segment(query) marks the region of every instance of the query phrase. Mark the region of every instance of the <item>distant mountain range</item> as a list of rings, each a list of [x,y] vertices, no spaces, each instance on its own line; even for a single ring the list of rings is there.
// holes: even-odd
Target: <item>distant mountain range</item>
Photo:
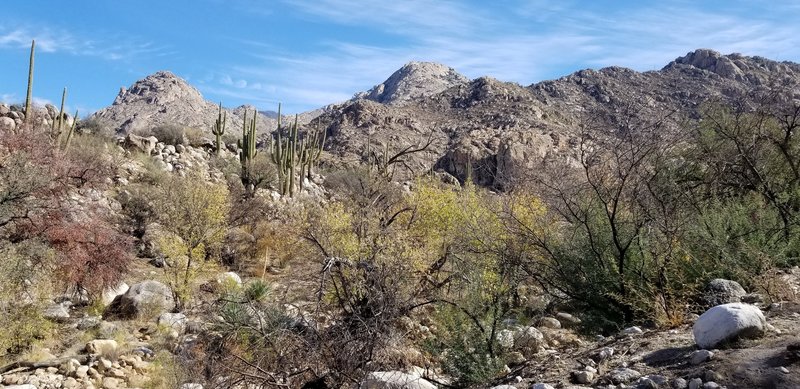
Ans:
[[[523,86],[486,77],[471,80],[445,65],[425,62],[411,62],[368,91],[356,93],[353,99],[301,114],[301,123],[326,127],[330,138],[325,148],[342,161],[357,161],[361,159],[368,142],[377,147],[400,148],[432,138],[433,142],[427,151],[416,155],[408,161],[408,168],[418,172],[439,168],[462,179],[468,164],[472,166],[475,177],[482,184],[502,187],[522,170],[537,168],[543,161],[568,158],[575,148],[575,133],[586,112],[603,113],[613,119],[632,106],[646,113],[676,112],[687,118],[698,118],[700,104],[711,99],[729,99],[756,90],[767,90],[772,83],[796,86],[800,81],[800,65],[737,54],[724,55],[709,49],[699,49],[676,59],[657,71],[640,72],[620,67],[609,67],[598,70],[582,70],[559,79]],[[172,73],[163,71],[149,76],[120,91],[113,104],[95,113],[92,117],[119,134],[166,124],[179,124],[209,131],[217,115],[217,105],[207,100],[193,87]],[[260,112],[259,132],[267,132],[275,130],[277,112]],[[240,128],[245,106],[229,110],[229,126]]]

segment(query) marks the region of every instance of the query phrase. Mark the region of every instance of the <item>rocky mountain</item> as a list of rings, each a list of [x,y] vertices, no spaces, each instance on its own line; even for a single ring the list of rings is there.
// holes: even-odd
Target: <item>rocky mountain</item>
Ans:
[[[218,104],[205,99],[199,91],[181,78],[168,71],[160,71],[136,82],[128,88],[121,88],[112,105],[93,114],[91,118],[103,126],[111,129],[120,135],[132,132],[145,131],[157,126],[168,125],[178,125],[199,129],[208,133],[218,115]],[[242,106],[227,110],[228,129],[241,129],[245,108],[250,116],[257,108],[252,106]],[[258,132],[272,131],[276,126],[277,113],[259,112]],[[301,122],[306,122],[313,118],[305,114],[300,117]],[[286,115],[283,120],[289,120]]]
[[[621,122],[633,108],[642,117],[656,117],[670,113],[684,119],[697,119],[703,103],[710,100],[727,100],[758,91],[767,91],[770,85],[798,85],[800,81],[800,65],[737,54],[724,55],[709,49],[699,49],[675,60],[658,71],[639,72],[621,67],[609,67],[598,70],[582,70],[560,79],[523,86],[486,77],[468,81],[440,65],[409,64],[374,89],[330,110],[318,119],[328,127],[331,153],[348,160],[361,160],[367,141],[378,147],[386,145],[395,150],[432,138],[433,142],[426,152],[414,155],[408,162],[410,169],[420,172],[439,168],[463,180],[468,164],[472,166],[474,177],[481,184],[502,188],[522,172],[540,166],[548,161],[574,162],[579,126],[590,115],[602,115],[612,122]],[[417,78],[420,68],[439,70]],[[422,97],[414,97],[417,90]]]
[[[353,99],[365,99],[389,105],[399,105],[421,97],[432,96],[454,86],[466,84],[470,80],[451,68],[441,64],[430,62],[409,62],[395,72],[384,82],[375,86],[367,92],[362,92],[355,95]]]

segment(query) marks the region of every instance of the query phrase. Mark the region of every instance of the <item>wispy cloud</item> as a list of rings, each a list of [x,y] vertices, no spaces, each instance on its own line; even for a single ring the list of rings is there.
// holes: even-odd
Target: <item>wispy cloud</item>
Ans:
[[[541,0],[498,2],[503,4],[489,7],[448,0],[410,0],[391,2],[375,0],[282,0],[313,21],[357,28],[361,35],[319,43],[322,49],[311,54],[281,53],[273,47],[263,48],[264,55],[255,55],[252,64],[228,67],[225,72],[231,77],[208,87],[260,101],[291,100],[289,106],[308,108],[348,98],[354,93],[380,82],[404,63],[413,60],[441,62],[472,78],[487,75],[503,80],[526,84],[564,75],[583,67],[625,66],[641,71],[661,68],[676,57],[698,48],[711,48],[725,53],[736,52],[779,59],[797,59],[800,55],[800,35],[794,24],[751,16],[747,11],[748,4],[732,0],[735,6],[711,9],[703,3],[678,0],[662,2],[656,5],[588,5],[584,2],[568,0],[557,2]],[[772,5],[788,13],[793,9],[792,2],[778,0]],[[372,33],[392,37],[387,39],[371,39]],[[259,44],[255,41],[251,47],[258,52]],[[249,88],[256,83],[261,88]]]
[[[150,54],[157,55],[166,51],[166,47],[149,42],[139,41],[132,37],[109,35],[102,40],[85,38],[66,30],[49,27],[24,25],[0,25],[0,49],[17,49],[30,47],[31,41],[35,39],[37,51],[48,53],[60,52],[78,56],[85,56],[96,57],[111,61],[117,61],[126,60]]]

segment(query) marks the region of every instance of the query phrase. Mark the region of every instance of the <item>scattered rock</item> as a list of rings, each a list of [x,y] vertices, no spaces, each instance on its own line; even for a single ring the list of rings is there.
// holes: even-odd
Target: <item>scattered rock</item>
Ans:
[[[158,141],[155,136],[144,137],[129,133],[125,138],[125,144],[126,146],[135,148],[142,152],[146,155],[150,155],[155,148]]]
[[[702,379],[698,378],[694,378],[690,380],[688,384],[688,389],[699,389],[702,385],[703,384]]]
[[[116,287],[107,288],[103,292],[101,299],[103,305],[106,306],[110,305],[116,297],[125,293],[129,290],[129,285],[121,281]]]
[[[625,330],[621,331],[621,335],[626,335],[624,336],[631,335],[638,335],[643,333],[643,332],[640,327],[635,326],[624,329]]]
[[[703,313],[693,326],[693,335],[698,346],[705,349],[715,348],[721,344],[739,337],[757,337],[763,335],[766,320],[761,311],[755,306],[739,303],[731,303],[716,306]]]
[[[118,345],[116,341],[111,339],[97,339],[91,341],[86,344],[85,349],[86,352],[91,355],[100,355],[108,357],[116,357],[116,353],[118,349]]]
[[[576,326],[580,324],[581,320],[578,318],[568,313],[560,312],[556,314],[556,319],[560,321],[560,324],[562,324],[562,326]]]
[[[7,117],[0,117],[0,132],[7,132],[14,131],[16,127],[16,123],[13,118]]]
[[[704,371],[702,379],[707,382],[710,381],[718,381],[722,380],[723,377],[718,373],[713,370],[708,370]]]
[[[368,374],[360,386],[361,389],[436,389],[435,385],[417,375],[414,375],[398,371],[387,371],[383,372],[373,372]]]
[[[714,354],[713,352],[706,350],[698,350],[693,352],[690,356],[690,363],[693,365],[698,365],[710,360],[713,358]]]
[[[548,384],[544,383],[536,383],[532,385],[530,389],[555,389],[554,387]]]
[[[674,389],[687,389],[688,387],[688,382],[683,378],[678,377],[680,378],[675,378],[671,383],[671,387]]]
[[[582,370],[584,371],[573,371],[571,374],[574,381],[579,384],[590,384],[594,379],[594,373],[588,371]]]
[[[719,305],[737,302],[740,302],[742,297],[746,295],[747,293],[741,285],[734,281],[722,279],[713,279],[707,284],[704,294],[703,299],[707,307],[711,307]]]
[[[626,384],[635,381],[641,377],[641,373],[635,370],[628,368],[617,368],[608,373],[608,377],[613,383],[618,384]]]
[[[175,307],[175,303],[172,292],[169,287],[157,281],[149,280],[132,285],[127,292],[122,295],[118,296],[106,310],[103,315],[104,319],[111,318],[129,319],[144,314],[150,314],[155,316],[166,311],[170,311]]]
[[[561,322],[557,319],[550,317],[543,317],[538,321],[537,325],[544,328],[556,329],[560,329],[562,327]]]
[[[519,329],[514,333],[514,347],[523,351],[524,355],[534,354],[540,351],[545,345],[544,336],[539,330],[532,326]]]
[[[186,330],[187,320],[185,314],[181,313],[173,313],[165,312],[159,316],[157,321],[158,325],[168,327],[178,332],[178,333],[182,333]]]
[[[61,303],[57,304],[53,304],[47,307],[42,315],[49,320],[59,322],[63,322],[70,318],[68,307],[65,303]]]

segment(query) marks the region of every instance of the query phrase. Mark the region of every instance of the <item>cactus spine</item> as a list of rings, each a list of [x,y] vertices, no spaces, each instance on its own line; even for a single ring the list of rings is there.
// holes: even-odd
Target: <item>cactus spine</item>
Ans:
[[[241,179],[246,191],[251,195],[255,193],[255,184],[251,169],[253,161],[257,155],[256,146],[256,130],[258,111],[254,112],[252,120],[248,123],[247,110],[245,110],[243,127],[242,132],[242,139],[238,142],[239,148],[239,154],[242,170]]]
[[[218,157],[221,153],[222,145],[222,135],[224,134],[226,127],[226,112],[222,109],[222,104],[220,101],[219,107],[219,111],[218,116],[212,129],[212,133],[216,136],[216,148],[215,152]]]
[[[32,87],[33,81],[34,63],[35,41],[36,40],[32,40],[30,53],[29,66],[28,79],[26,99],[25,108],[25,120],[31,123],[32,105]]]

